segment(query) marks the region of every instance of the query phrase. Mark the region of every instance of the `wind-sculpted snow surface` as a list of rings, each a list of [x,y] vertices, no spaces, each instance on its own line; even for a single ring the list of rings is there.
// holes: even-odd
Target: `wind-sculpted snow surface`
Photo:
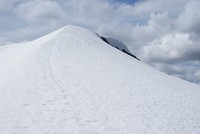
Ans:
[[[103,41],[95,34],[83,28],[72,26],[67,26],[55,32],[34,41],[0,47],[0,134],[200,134],[200,88],[199,86],[162,73],[155,70],[145,64],[110,46]]]

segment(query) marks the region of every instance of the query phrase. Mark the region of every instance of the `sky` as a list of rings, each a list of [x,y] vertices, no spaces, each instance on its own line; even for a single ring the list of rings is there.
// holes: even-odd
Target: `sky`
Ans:
[[[21,42],[35,39],[48,33],[56,30],[66,25],[75,25],[82,26],[100,34],[101,35],[114,38],[119,40],[126,44],[132,53],[148,64],[168,74],[196,83],[200,83],[200,37],[199,39],[200,31],[200,14],[199,10],[200,4],[200,0],[81,0],[7,0],[0,0],[0,45],[11,44],[15,42]]]

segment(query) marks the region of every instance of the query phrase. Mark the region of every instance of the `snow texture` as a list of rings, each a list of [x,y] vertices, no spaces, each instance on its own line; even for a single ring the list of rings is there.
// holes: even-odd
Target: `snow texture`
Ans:
[[[165,74],[155,70],[143,63],[118,50],[104,42],[95,34],[85,29],[74,26],[67,26],[50,34],[33,41],[0,47],[0,134],[200,134],[200,89],[199,85],[193,84]]]

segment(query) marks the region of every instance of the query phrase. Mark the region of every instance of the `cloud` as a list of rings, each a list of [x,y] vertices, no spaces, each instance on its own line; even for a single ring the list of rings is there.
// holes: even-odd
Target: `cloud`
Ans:
[[[62,7],[61,4],[56,1],[52,0],[34,0],[30,1],[26,1],[16,4],[13,10],[13,14],[25,25],[18,27],[17,27],[12,31],[6,32],[7,36],[8,35],[17,41],[27,40],[31,40],[39,37],[55,30],[67,24],[65,17],[65,12]]]
[[[164,36],[160,39],[156,39],[151,42],[147,45],[143,47],[143,55],[145,60],[156,62],[171,62],[171,63],[184,61],[193,60],[200,60],[200,48],[199,44],[200,42],[196,42],[192,40],[191,39],[189,34],[183,33],[171,33]]]
[[[162,12],[166,12],[166,11],[171,15],[175,16],[181,12],[184,7],[184,5],[188,2],[192,0],[142,0],[138,2],[133,5],[134,7],[134,13],[140,15],[147,15],[153,12],[161,13]]]
[[[200,84],[200,76],[199,78],[200,68],[199,70],[200,62],[198,61],[186,61],[188,62],[174,63],[175,64],[167,63],[153,63],[153,66],[159,70],[173,76],[178,77],[185,80],[192,82],[194,82]]]
[[[172,31],[173,26],[173,22],[169,16],[167,12],[162,12],[164,13],[152,13],[148,16],[150,16],[149,20],[148,20],[146,25],[142,24],[139,24],[135,25],[132,32],[134,40],[140,40],[144,42],[142,43],[148,43],[150,41],[154,40],[155,38],[159,38],[163,36],[165,34]]]
[[[53,24],[59,21],[63,18],[65,14],[63,10],[62,10],[60,6],[56,1],[46,0],[35,0],[33,1],[29,1],[18,5],[16,9],[15,10],[15,14],[16,12],[17,16],[32,24],[32,23],[36,23],[43,24],[47,23],[47,22],[51,24],[52,22]]]
[[[111,15],[113,12],[113,11],[110,7],[109,3],[105,1],[93,0],[94,1],[88,0],[81,1],[75,0],[70,0],[63,3],[65,3],[64,7],[65,5],[66,18],[68,21],[69,22],[82,25],[86,25],[90,27],[96,27],[102,23],[104,23],[108,22],[112,20]],[[113,19],[115,16],[114,14]]]
[[[155,67],[161,71],[165,72],[170,75],[174,75],[178,76],[183,74],[184,72],[184,68],[181,67],[176,65],[177,64],[169,64],[165,63],[165,64],[160,63],[156,63],[155,65],[154,63],[154,67]]]
[[[6,10],[11,8],[14,3],[14,0],[0,0],[0,10]]]
[[[186,4],[185,7],[184,11],[182,12],[181,13],[177,20],[177,29],[183,32],[194,32],[200,34],[200,13],[199,11],[200,1],[194,0],[196,1],[191,1]]]

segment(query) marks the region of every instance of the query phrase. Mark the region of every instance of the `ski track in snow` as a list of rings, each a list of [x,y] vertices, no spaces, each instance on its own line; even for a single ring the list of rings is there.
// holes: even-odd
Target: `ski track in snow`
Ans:
[[[63,89],[58,83],[54,77],[53,71],[51,63],[51,58],[53,54],[54,47],[55,43],[53,43],[51,51],[48,59],[48,63],[50,70],[50,75],[55,84],[61,89]]]
[[[161,73],[108,45],[91,32],[81,28],[72,26],[68,26],[55,32],[34,41],[25,43],[17,44],[12,46],[0,47],[0,76],[0,134],[200,134],[200,86]]]

